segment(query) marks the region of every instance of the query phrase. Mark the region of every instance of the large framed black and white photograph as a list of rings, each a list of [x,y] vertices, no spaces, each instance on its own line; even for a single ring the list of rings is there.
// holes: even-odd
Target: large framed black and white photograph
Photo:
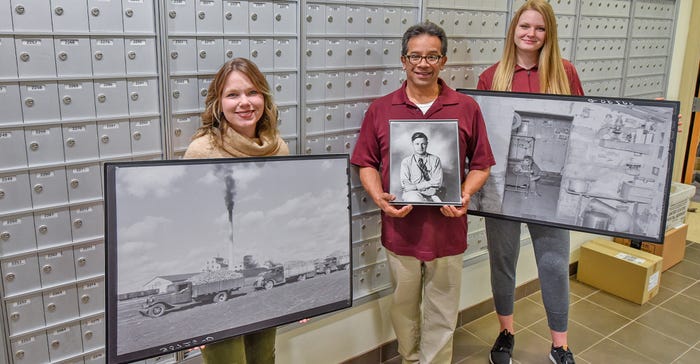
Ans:
[[[679,103],[674,101],[530,94],[459,89],[475,99],[481,108],[496,161],[488,180],[478,195],[472,197],[469,207],[471,214],[551,225],[569,229],[662,243],[665,227],[678,118]]]
[[[227,338],[297,321],[352,306],[352,283],[348,155],[333,155],[196,160],[180,160],[108,163],[105,167],[105,188],[107,267],[107,352],[109,363],[126,363],[223,340]]]
[[[396,196],[393,204],[404,205],[408,204],[417,205],[461,205],[461,191],[459,167],[459,160],[458,125],[457,120],[390,120],[390,179],[390,193]]]

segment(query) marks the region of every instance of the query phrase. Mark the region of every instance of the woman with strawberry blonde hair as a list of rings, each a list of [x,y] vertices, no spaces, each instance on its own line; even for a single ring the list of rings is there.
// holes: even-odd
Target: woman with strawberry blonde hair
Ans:
[[[569,95],[584,95],[575,67],[569,61],[562,59],[558,45],[556,19],[551,5],[545,0],[529,0],[515,13],[509,27],[501,61],[485,70],[480,76],[477,89],[488,90]],[[570,239],[568,230],[528,223],[528,229],[532,239],[542,296],[552,340],[549,358],[555,364],[575,364],[572,352],[568,348],[567,333],[569,302],[569,276]],[[496,311],[500,326],[500,333],[492,348],[489,359],[492,364],[511,364],[514,345],[514,307],[515,275],[520,246],[520,223],[494,218],[486,218],[487,241],[491,268],[491,283]]]
[[[184,159],[236,158],[273,156],[289,154],[288,146],[280,136],[277,127],[277,108],[265,76],[253,62],[244,58],[236,58],[222,65],[209,87],[204,110],[201,116],[202,124],[193,137],[184,155]],[[227,339],[201,348],[204,364],[275,364],[275,352],[276,328],[273,327],[256,332]]]

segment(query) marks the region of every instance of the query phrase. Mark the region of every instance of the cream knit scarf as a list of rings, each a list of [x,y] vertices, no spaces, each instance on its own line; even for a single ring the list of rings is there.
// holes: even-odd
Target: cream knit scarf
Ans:
[[[282,145],[284,142],[280,137],[272,137],[266,134],[258,138],[249,138],[238,133],[228,126],[223,137],[223,143],[222,148],[229,154],[234,157],[268,156],[277,155],[283,150]]]

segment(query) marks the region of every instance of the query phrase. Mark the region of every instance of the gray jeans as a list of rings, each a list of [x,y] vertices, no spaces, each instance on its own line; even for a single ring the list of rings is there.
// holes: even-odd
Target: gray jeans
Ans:
[[[542,296],[550,329],[559,332],[567,332],[569,301],[569,272],[570,240],[569,231],[556,228],[529,223],[528,226],[535,255]],[[491,285],[497,314],[505,316],[513,314],[515,285],[515,274],[520,248],[520,229],[521,223],[512,221],[486,217],[485,221],[491,272]]]

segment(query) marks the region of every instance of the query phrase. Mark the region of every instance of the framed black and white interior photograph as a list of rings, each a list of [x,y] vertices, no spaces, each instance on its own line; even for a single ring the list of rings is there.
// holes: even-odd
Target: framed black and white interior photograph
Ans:
[[[227,338],[297,321],[352,306],[352,281],[348,155],[330,155],[196,160],[179,160],[109,163],[105,167],[105,189],[107,265],[107,350],[109,363],[125,363],[211,343]]]
[[[472,197],[469,208],[474,215],[492,216],[527,222],[532,222],[607,235],[661,243],[664,236],[678,119],[679,103],[675,101],[531,94],[459,89],[479,102],[484,118],[491,145],[497,164],[491,168],[491,175],[478,195]]]
[[[452,120],[419,120],[390,120],[390,193],[396,196],[392,204],[405,205],[461,205],[461,192],[459,162],[458,124],[456,119]]]

